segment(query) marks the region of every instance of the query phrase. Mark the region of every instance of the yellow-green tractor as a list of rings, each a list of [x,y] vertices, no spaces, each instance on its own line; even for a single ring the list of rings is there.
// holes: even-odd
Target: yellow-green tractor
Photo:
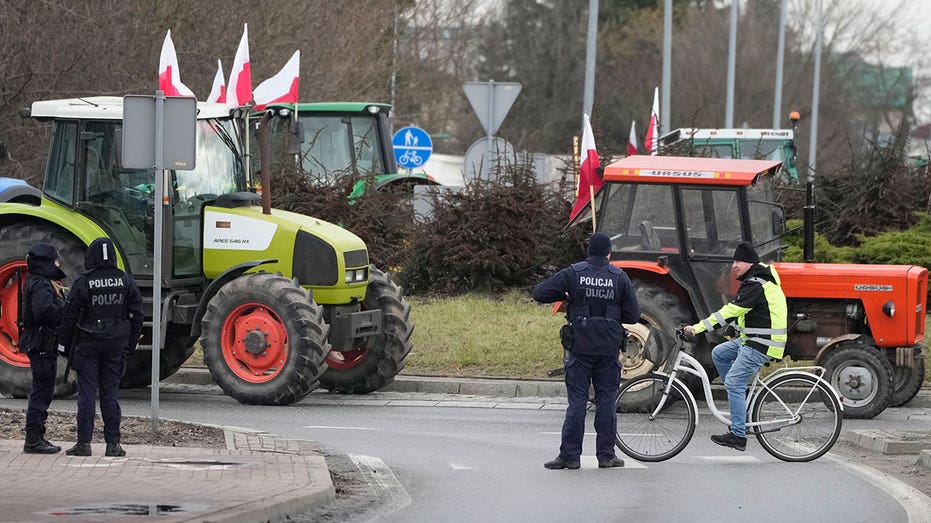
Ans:
[[[371,264],[363,241],[347,230],[315,218],[263,207],[242,165],[240,132],[225,105],[198,103],[196,168],[189,171],[167,171],[162,229],[163,233],[161,312],[164,346],[160,352],[160,380],[176,372],[192,353],[198,338],[211,376],[226,393],[243,403],[283,405],[298,401],[320,385],[335,392],[364,394],[384,387],[403,367],[411,348],[410,307],[391,278]],[[31,382],[27,356],[18,347],[17,304],[20,280],[25,276],[25,252],[38,241],[50,242],[59,249],[68,282],[83,270],[83,250],[96,237],[109,236],[117,246],[120,266],[135,278],[142,292],[147,313],[143,345],[130,359],[122,386],[139,387],[151,383],[152,274],[154,265],[154,179],[161,171],[122,168],[122,97],[95,97],[35,102],[28,115],[54,125],[42,191],[16,180],[0,179],[0,392],[25,397]],[[59,394],[73,391],[73,381],[61,364]]]

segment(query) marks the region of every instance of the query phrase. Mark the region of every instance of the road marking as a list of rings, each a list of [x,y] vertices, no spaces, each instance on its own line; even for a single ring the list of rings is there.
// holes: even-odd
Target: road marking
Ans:
[[[759,459],[753,456],[698,456],[697,458],[702,460],[711,461],[717,463],[760,463]]]
[[[312,425],[308,426],[303,426],[303,428],[308,429],[313,429],[336,430],[349,430],[370,431],[375,429],[364,427],[336,426],[315,426]]]
[[[909,523],[931,523],[931,497],[911,486],[887,474],[867,466],[855,462],[850,459],[831,454],[825,454],[825,458],[845,466],[861,474],[867,482],[884,491],[899,503],[905,511]]]
[[[463,464],[455,463],[449,463],[450,467],[454,470],[475,470],[471,466]]]
[[[397,479],[392,470],[380,458],[364,455],[349,454],[349,458],[353,461],[368,484],[375,496],[382,501],[379,503],[376,517],[370,518],[369,521],[379,520],[392,513],[407,507],[412,503],[409,495]]]

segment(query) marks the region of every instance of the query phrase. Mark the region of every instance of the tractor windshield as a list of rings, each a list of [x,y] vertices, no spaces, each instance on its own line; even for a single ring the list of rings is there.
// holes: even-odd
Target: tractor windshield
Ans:
[[[304,135],[299,154],[296,158],[302,171],[313,179],[328,184],[347,176],[354,179],[372,175],[376,176],[386,174],[386,167],[382,155],[378,121],[374,115],[313,115],[298,115],[304,129]],[[288,156],[289,135],[292,131],[291,118],[278,116],[270,121],[269,126],[272,155],[272,165]]]
[[[612,237],[613,250],[630,251],[675,252],[679,250],[679,243],[676,231],[676,218],[673,203],[672,186],[666,185],[611,183],[606,186],[603,192],[598,229]]]

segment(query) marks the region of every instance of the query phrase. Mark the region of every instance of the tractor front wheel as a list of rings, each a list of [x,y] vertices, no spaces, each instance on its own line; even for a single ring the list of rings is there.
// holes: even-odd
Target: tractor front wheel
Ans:
[[[205,363],[215,382],[230,396],[242,403],[265,405],[288,405],[303,398],[318,386],[321,373],[326,369],[325,358],[331,347],[327,339],[329,328],[323,318],[322,309],[297,282],[281,276],[268,273],[255,273],[241,276],[224,285],[210,301],[202,321],[202,345]]]
[[[885,356],[877,348],[868,346],[859,341],[850,341],[842,343],[824,359],[825,378],[841,396],[844,407],[844,418],[871,419],[883,411],[891,403],[893,390],[893,367]]]
[[[381,332],[377,335],[374,344],[371,348],[360,347],[344,352],[329,355],[327,359],[328,369],[320,379],[322,385],[333,392],[356,394],[364,394],[378,390],[392,381],[397,373],[404,368],[405,360],[411,349],[411,335],[414,329],[410,319],[410,305],[404,300],[401,288],[387,275],[372,265],[370,272],[370,279],[363,304],[363,310],[381,310],[382,318]]]

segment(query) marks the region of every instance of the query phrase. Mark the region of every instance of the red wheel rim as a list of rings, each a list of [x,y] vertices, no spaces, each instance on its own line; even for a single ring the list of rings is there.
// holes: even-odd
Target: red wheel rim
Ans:
[[[17,279],[17,269],[24,268],[23,279],[28,274],[25,270],[26,261],[12,261],[0,267],[0,360],[14,366],[23,367],[29,367],[29,361],[26,353],[20,351],[18,346],[19,336],[17,324],[18,316],[17,300],[19,289],[19,283]]]
[[[368,349],[362,348],[357,348],[342,352],[331,351],[326,358],[326,362],[329,367],[334,369],[341,370],[351,369],[361,363],[368,356]]]
[[[247,303],[237,306],[227,317],[222,327],[221,348],[224,359],[229,368],[237,377],[252,383],[266,383],[280,374],[288,359],[289,349],[289,341],[287,329],[278,315],[272,308],[260,303]]]

